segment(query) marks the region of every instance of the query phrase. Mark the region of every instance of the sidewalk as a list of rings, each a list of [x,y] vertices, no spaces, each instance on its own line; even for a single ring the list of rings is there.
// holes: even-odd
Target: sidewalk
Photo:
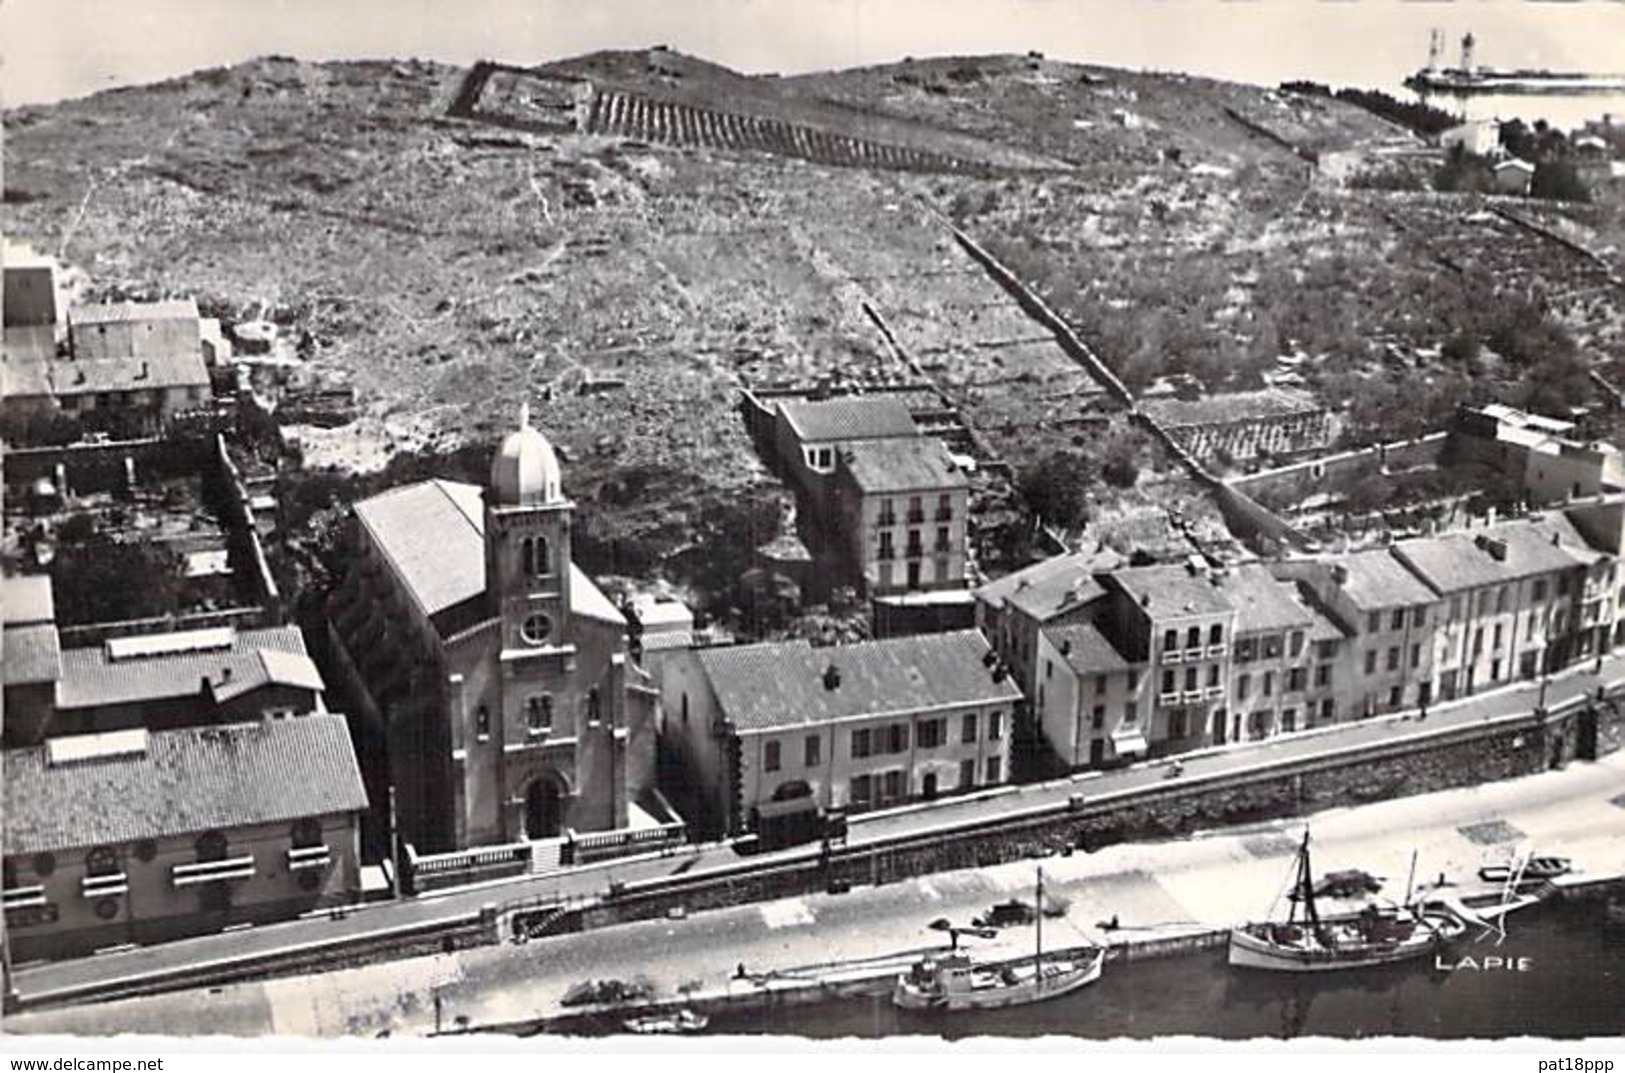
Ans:
[[[842,895],[815,895],[546,939],[522,945],[505,944],[307,977],[281,979],[26,1014],[7,1020],[6,1029],[17,1033],[218,1032],[239,1035],[415,1035],[434,1031],[437,999],[444,1029],[463,1016],[472,1025],[511,1024],[563,1012],[558,1002],[572,985],[587,979],[650,977],[659,996],[673,996],[685,985],[722,989],[753,984],[730,982],[741,962],[752,975],[941,946],[942,936],[925,926],[940,916],[959,922],[1010,896],[1032,898],[1035,862],[1017,862],[988,869],[944,873]],[[1318,873],[1358,866],[1386,878],[1384,893],[1402,897],[1414,849],[1420,855],[1417,884],[1431,883],[1442,871],[1459,880],[1471,878],[1486,852],[1509,838],[1572,857],[1579,868],[1594,873],[1625,871],[1625,809],[1611,803],[1625,778],[1625,754],[1598,762],[1505,782],[1320,813],[1311,818]],[[1264,914],[1285,885],[1306,820],[1288,820],[1169,842],[1113,846],[1098,853],[1045,859],[1046,889],[1067,896],[1073,905],[1065,919],[1045,922],[1045,946],[1094,941],[1139,942],[1220,929]],[[1006,930],[1003,950],[1030,950],[1032,928]],[[1097,925],[1116,915],[1122,928],[1104,933]],[[978,949],[994,955],[1002,946],[982,943]]]
[[[604,893],[611,882],[632,883],[682,874],[692,878],[712,871],[765,866],[816,855],[817,846],[803,846],[745,859],[720,843],[685,848],[669,856],[634,858],[539,876],[493,882],[375,906],[357,907],[336,918],[323,916],[68,961],[17,967],[14,984],[23,997],[73,990],[92,983],[167,975],[181,968],[300,950],[330,942],[474,917],[484,905],[543,900],[589,899]],[[1437,706],[1422,721],[1403,713],[1252,743],[1236,744],[1184,757],[1181,784],[1240,773],[1276,763],[1299,761],[1447,730],[1533,710],[1541,684],[1532,680]],[[855,817],[846,840],[849,849],[1040,811],[1064,808],[1072,794],[1083,792],[1092,798],[1164,785],[1169,767],[1162,761],[1109,772],[1081,774],[1061,780]],[[1546,698],[1548,708],[1593,692],[1599,684],[1625,685],[1625,653],[1604,658],[1601,677],[1593,673],[1590,660],[1549,681]]]

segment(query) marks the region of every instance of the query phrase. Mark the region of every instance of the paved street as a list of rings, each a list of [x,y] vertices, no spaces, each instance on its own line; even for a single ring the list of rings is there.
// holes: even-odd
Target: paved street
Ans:
[[[138,978],[177,967],[289,948],[477,914],[483,904],[547,898],[583,898],[601,894],[612,881],[628,882],[737,866],[741,859],[724,845],[685,848],[671,856],[610,863],[553,875],[504,881],[413,900],[355,910],[340,919],[318,918],[101,955],[94,958],[20,968],[15,977],[22,995],[49,994],[91,981]],[[1392,716],[1256,743],[1236,745],[1186,759],[1182,779],[1188,781],[1290,760],[1299,760],[1528,711],[1535,706],[1540,683],[1528,682],[1431,709],[1426,720]],[[924,808],[906,808],[853,819],[848,844],[856,846],[1063,804],[1072,793],[1085,792],[1092,798],[1162,783],[1168,776],[1165,764],[1152,763],[1114,772],[1089,774],[1046,784],[1014,788]],[[1548,683],[1548,707],[1595,690],[1599,684],[1620,685],[1625,677],[1625,655],[1605,658],[1600,677],[1589,662]],[[805,847],[753,858],[761,863],[807,855],[815,850]]]
[[[988,869],[944,873],[841,895],[814,895],[513,945],[507,944],[314,976],[267,981],[27,1014],[8,1020],[7,1030],[26,1033],[195,1032],[200,1024],[225,1034],[359,1035],[424,1033],[434,1030],[436,996],[445,1028],[461,1015],[474,1025],[513,1022],[556,1012],[566,989],[583,979],[648,975],[666,996],[683,985],[751,987],[728,982],[738,962],[757,973],[933,946],[940,937],[924,926],[935,917],[963,920],[1010,895],[1030,894],[1035,866],[1019,861]],[[1418,881],[1470,878],[1487,851],[1512,839],[1573,857],[1580,869],[1599,874],[1625,872],[1625,753],[1522,779],[1320,813],[1311,818],[1318,872],[1359,866],[1387,878],[1386,894],[1402,895],[1413,850],[1419,854]],[[1067,919],[1046,926],[1046,943],[1153,938],[1209,930],[1264,913],[1282,890],[1305,820],[1286,820],[1166,842],[1122,845],[1043,862],[1049,885],[1073,901]],[[1016,927],[1005,934],[1016,949],[1026,949],[1032,929]],[[1096,925],[1115,914],[1122,930],[1104,934]]]

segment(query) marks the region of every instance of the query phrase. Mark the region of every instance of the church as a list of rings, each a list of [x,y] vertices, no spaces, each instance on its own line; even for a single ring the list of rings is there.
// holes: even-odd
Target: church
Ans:
[[[530,424],[528,405],[494,457],[487,487],[435,479],[397,488],[355,504],[355,550],[347,576],[330,600],[328,614],[336,660],[347,671],[365,729],[386,753],[395,829],[418,853],[431,853],[624,828],[640,820],[639,801],[654,795],[657,692],[630,652],[626,617],[570,558],[573,503],[564,496],[559,462],[547,438]]]

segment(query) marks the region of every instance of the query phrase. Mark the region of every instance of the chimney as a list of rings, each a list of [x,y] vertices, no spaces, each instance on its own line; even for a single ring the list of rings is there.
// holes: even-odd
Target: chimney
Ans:
[[[223,667],[221,671],[221,679],[222,683],[229,683],[232,679],[232,669],[229,665]]]
[[[840,671],[832,662],[826,668],[823,674],[822,679],[824,687],[827,691],[834,691],[839,687],[841,680]]]
[[[143,360],[140,366],[139,371],[134,378],[137,380],[144,380],[148,378],[150,374],[149,363]]]
[[[1331,568],[1331,576],[1333,583],[1340,587],[1347,584],[1349,577],[1347,566],[1340,563],[1338,564],[1333,564]]]

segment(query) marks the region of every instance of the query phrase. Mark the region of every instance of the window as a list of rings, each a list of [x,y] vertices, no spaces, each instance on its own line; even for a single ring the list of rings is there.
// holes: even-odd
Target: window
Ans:
[[[1370,650],[1365,655],[1365,673],[1368,675],[1375,673],[1377,661],[1377,654],[1375,650]]]
[[[764,746],[763,765],[766,772],[776,772],[780,769],[781,757],[780,743],[776,741],[767,741]]]
[[[1163,647],[1166,652],[1178,648],[1177,630],[1170,629],[1165,631],[1163,643]]]
[[[1126,677],[1126,686],[1128,691],[1132,692],[1136,690],[1138,686],[1138,672],[1132,670],[1127,672]]]
[[[1002,736],[1002,713],[996,711],[989,713],[988,721],[989,727],[988,740],[999,740]]]
[[[856,729],[851,732],[850,747],[850,753],[853,758],[865,758],[871,755],[871,731],[866,728]]]
[[[689,714],[689,696],[685,691],[681,696],[681,720],[684,725],[688,724]]]
[[[1289,644],[1290,655],[1295,659],[1302,653],[1305,641],[1305,634],[1301,631],[1293,631],[1290,635]]]
[[[987,758],[985,763],[986,775],[985,781],[989,783],[996,783],[1000,781],[1002,776],[1001,769],[1002,765],[1001,761],[1001,757],[995,755]]]
[[[1328,664],[1322,664],[1316,667],[1315,682],[1316,688],[1330,687],[1331,681],[1332,665]]]
[[[938,498],[938,505],[936,515],[936,520],[940,522],[945,522],[951,520],[952,516],[952,502],[950,494],[941,494]]]
[[[1186,736],[1187,730],[1187,713],[1181,708],[1171,713],[1169,720],[1169,738],[1182,738]]]
[[[483,704],[477,708],[475,723],[476,739],[481,742],[488,741],[490,732],[490,720],[489,709]]]
[[[1249,695],[1251,680],[1251,674],[1244,673],[1238,676],[1237,683],[1237,700],[1244,699]]]
[[[1543,579],[1538,579],[1533,582],[1532,593],[1532,602],[1540,602],[1545,600],[1547,591],[1546,581]]]
[[[963,717],[961,742],[966,744],[973,743],[977,740],[977,713],[968,713]]]
[[[1289,692],[1302,692],[1307,686],[1307,670],[1303,668],[1294,668],[1289,671],[1289,676],[1287,688]]]
[[[1322,701],[1320,714],[1320,718],[1324,721],[1332,721],[1335,717],[1335,701],[1329,698]]]
[[[228,851],[228,843],[226,837],[218,831],[210,831],[198,837],[194,846],[197,860],[201,862],[218,861],[226,859]]]
[[[1274,679],[1274,671],[1266,671],[1263,676],[1261,692],[1263,696],[1267,697],[1273,695]]]
[[[904,772],[899,770],[885,772],[883,779],[884,785],[882,796],[882,802],[888,804],[903,800],[907,794]]]
[[[936,748],[943,743],[946,720],[928,719],[917,723],[917,743],[919,748],[924,749]]]
[[[1236,655],[1239,662],[1249,662],[1253,660],[1255,655],[1256,642],[1250,638],[1239,641],[1237,644]]]
[[[86,863],[86,871],[88,875],[93,876],[113,875],[119,872],[118,858],[114,849],[109,846],[101,846],[93,849],[87,854]]]
[[[893,754],[904,752],[908,749],[909,739],[909,725],[904,723],[893,724],[888,728],[889,734],[889,752]]]
[[[1368,614],[1367,627],[1367,632],[1373,634],[1380,631],[1380,613],[1376,612],[1372,612]]]
[[[290,833],[291,845],[295,848],[312,848],[323,844],[323,834],[320,820],[314,817],[305,817],[293,824]]]
[[[1426,606],[1418,606],[1413,609],[1413,626],[1419,629],[1425,626],[1427,619],[1427,612],[1428,610]]]
[[[1493,626],[1492,643],[1492,647],[1498,651],[1502,646],[1503,636],[1503,628],[1502,624],[1498,623]]]
[[[1537,634],[1537,619],[1535,615],[1530,615],[1527,624],[1527,631],[1526,635],[1527,639],[1533,640]]]
[[[1497,613],[1502,613],[1506,611],[1508,606],[1508,588],[1504,586],[1498,590],[1496,600],[1496,609]]]
[[[521,637],[528,645],[541,645],[547,640],[551,632],[551,622],[547,614],[531,614],[525,619],[521,627]]]
[[[950,548],[949,529],[945,526],[939,526],[936,531],[936,535],[935,550],[939,552],[947,552]]]
[[[1223,643],[1223,632],[1222,625],[1215,624],[1210,627],[1209,634],[1209,645],[1219,645]]]
[[[1262,657],[1266,659],[1274,659],[1280,656],[1282,651],[1282,638],[1278,635],[1273,635],[1263,639],[1261,643]]]
[[[809,735],[804,740],[804,767],[818,767],[821,763],[821,737],[817,735]]]
[[[880,534],[880,544],[878,554],[878,558],[882,560],[889,560],[895,558],[891,531],[882,531]],[[884,519],[882,524],[885,524]]]
[[[1162,674],[1161,693],[1168,694],[1174,692],[1176,688],[1175,672],[1170,669],[1165,669]]]
[[[975,786],[975,761],[971,759],[965,759],[960,762],[959,789],[969,789]]]
[[[1219,685],[1220,675],[1220,669],[1217,664],[1209,665],[1207,680],[1208,687],[1214,687]]]
[[[544,576],[551,573],[549,566],[550,562],[548,540],[544,537],[540,537],[526,538],[522,543],[523,558],[526,571],[533,576]]]
[[[1187,648],[1198,648],[1201,644],[1201,635],[1200,628],[1196,626],[1191,626],[1187,632]]]
[[[1387,649],[1386,666],[1387,670],[1392,671],[1399,669],[1401,652],[1400,647],[1394,646]]]
[[[1123,721],[1127,724],[1132,724],[1136,722],[1137,718],[1137,707],[1136,703],[1131,701],[1125,704]]]
[[[889,499],[884,499],[882,503],[877,521],[880,526],[891,526],[896,524],[896,518],[893,501]]]
[[[1053,670],[1053,662],[1048,659],[1045,659],[1044,676],[1046,680],[1051,679]]]
[[[1482,627],[1477,627],[1474,632],[1472,646],[1472,652],[1474,656],[1478,655],[1482,650],[1483,644],[1483,634],[1484,632]]]
[[[1401,706],[1403,695],[1403,686],[1393,686],[1390,691],[1388,702],[1390,708],[1397,708]]]
[[[1451,599],[1450,608],[1450,620],[1456,620],[1461,617],[1461,597],[1456,597]]]
[[[924,515],[922,501],[921,497],[916,495],[909,498],[908,515],[907,521],[911,524],[918,524],[924,520]]]
[[[860,775],[852,778],[849,784],[849,803],[856,807],[865,808],[870,806],[872,799],[872,778],[868,775]]]
[[[1421,647],[1420,643],[1413,643],[1411,647],[1410,658],[1410,665],[1413,670],[1419,668],[1421,660]]]
[[[1096,731],[1103,729],[1106,710],[1103,705],[1096,705],[1093,709],[1091,723],[1091,728]]]
[[[1403,609],[1397,609],[1392,612],[1390,622],[1390,629],[1394,631],[1399,631],[1403,629],[1405,616]]]
[[[1105,675],[1101,675],[1096,677],[1095,683],[1096,687],[1095,691],[1097,695],[1104,695],[1107,690],[1107,679]]]
[[[1184,686],[1187,691],[1198,689],[1198,669],[1195,667],[1189,667],[1185,669]]]
[[[1282,710],[1281,721],[1281,727],[1283,732],[1289,733],[1296,730],[1297,709],[1293,708],[1287,708]]]
[[[549,733],[552,727],[553,711],[553,698],[548,693],[527,698],[526,703],[527,727],[530,734],[535,735]]]

